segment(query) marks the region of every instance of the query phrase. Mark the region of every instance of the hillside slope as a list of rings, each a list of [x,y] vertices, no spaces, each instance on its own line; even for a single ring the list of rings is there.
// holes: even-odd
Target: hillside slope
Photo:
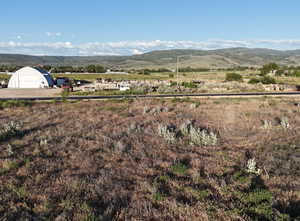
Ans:
[[[231,48],[229,49],[207,50],[174,50],[154,51],[140,55],[124,56],[36,56],[12,54],[0,54],[0,64],[19,65],[35,65],[39,64],[46,65],[75,65],[101,64],[109,67],[132,68],[158,68],[162,67],[175,68],[177,59],[177,56],[180,56],[180,65],[184,66],[213,68],[220,68],[238,66],[260,66],[269,62],[276,62],[283,65],[300,65],[300,50],[280,51],[279,50],[263,49],[235,48]]]

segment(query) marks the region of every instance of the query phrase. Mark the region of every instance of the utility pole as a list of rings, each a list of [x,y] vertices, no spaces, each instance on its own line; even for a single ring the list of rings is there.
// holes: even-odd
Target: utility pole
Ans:
[[[176,71],[177,69],[177,87],[179,87],[179,58],[183,57],[187,57],[188,56],[192,57],[192,55],[179,55],[181,56],[177,56]]]
[[[179,87],[179,80],[178,82],[179,78],[178,80],[179,76],[179,56],[177,56],[177,66],[176,64],[177,77],[176,76],[177,80],[177,87]]]

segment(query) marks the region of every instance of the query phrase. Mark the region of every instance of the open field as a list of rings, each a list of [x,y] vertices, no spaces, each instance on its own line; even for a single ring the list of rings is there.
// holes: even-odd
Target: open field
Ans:
[[[53,77],[66,77],[75,79],[80,80],[93,81],[99,78],[118,80],[170,80],[177,81],[177,76],[176,72],[163,72],[161,73],[152,73],[148,75],[136,74],[92,74],[88,73],[82,74],[75,73],[67,74],[57,73],[59,74],[53,74]],[[225,80],[226,73],[231,73],[233,72],[241,74],[246,80],[256,76],[260,72],[254,71],[210,71],[208,72],[179,72],[178,79],[180,81],[190,81],[194,80],[213,81],[221,82]],[[276,76],[275,78],[279,83],[300,84],[300,77],[290,77]],[[11,75],[0,74],[0,79],[9,79]]]
[[[116,80],[172,80],[177,81],[177,72],[161,72],[159,73],[152,73],[148,75],[136,74],[130,74],[126,75],[122,74],[80,74],[73,73],[69,74],[53,74],[54,77],[60,76],[61,77],[67,77],[82,80],[92,81],[98,78],[103,78],[108,79],[108,78]],[[213,72],[210,71],[206,72],[179,72],[178,76],[178,80],[181,81],[204,80],[224,81],[226,73],[230,73],[233,71],[215,71]],[[234,72],[239,73],[246,77],[251,77],[259,72],[239,71]]]
[[[75,79],[80,80],[84,80],[91,81],[95,80],[99,78],[109,79],[118,80],[160,80],[169,79],[168,74],[159,74],[161,73],[148,75],[130,74],[88,74],[90,73],[84,74],[80,74],[72,73],[70,74],[53,74],[54,77],[58,77],[56,76],[62,77],[66,77]]]
[[[248,99],[210,99],[134,100],[39,103],[13,103],[0,106],[0,121],[1,125],[0,144],[0,220],[2,220],[98,220],[299,220],[300,216],[300,119],[299,98],[267,98],[255,99]]]

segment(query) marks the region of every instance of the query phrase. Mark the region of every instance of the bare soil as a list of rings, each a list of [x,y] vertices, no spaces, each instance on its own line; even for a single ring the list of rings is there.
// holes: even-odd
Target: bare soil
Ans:
[[[234,99],[176,99],[162,100],[158,99],[138,100],[96,101],[41,103],[33,103],[24,107],[11,107],[0,110],[0,126],[16,120],[22,124],[18,132],[0,139],[0,220],[7,220],[208,220],[300,220],[300,119],[299,98],[253,98],[243,99]],[[214,132],[218,136],[217,145],[207,146],[191,144],[190,137],[182,135],[180,128],[189,119],[195,127]],[[174,130],[175,142],[170,142],[158,134],[158,125],[167,125]],[[248,171],[247,162],[255,158],[257,174]],[[289,123],[284,126],[283,119]],[[265,121],[269,122],[267,127]]]
[[[61,94],[61,89],[0,89],[0,98],[13,98],[32,97],[46,97],[59,96],[60,92]]]

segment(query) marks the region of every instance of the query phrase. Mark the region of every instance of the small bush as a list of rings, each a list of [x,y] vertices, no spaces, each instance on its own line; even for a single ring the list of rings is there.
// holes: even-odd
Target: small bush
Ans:
[[[280,120],[280,124],[283,129],[288,129],[290,126],[289,122],[287,117],[282,117]]]
[[[194,127],[193,122],[189,120],[185,121],[180,127],[180,131],[181,135],[188,137],[189,137],[190,141],[190,144],[204,146],[212,146],[217,144],[217,139],[218,141],[217,135],[212,132],[205,129],[201,129]]]
[[[276,80],[273,78],[269,76],[263,76],[261,80],[261,83],[266,84],[276,84]]]
[[[226,76],[225,80],[228,81],[235,81],[242,82],[243,80],[243,79],[242,75],[235,73],[227,73]]]
[[[249,159],[247,163],[247,167],[246,171],[249,173],[255,174],[259,175],[261,173],[261,169],[259,169],[256,167],[256,163],[255,158],[251,158],[253,159]]]
[[[144,106],[143,110],[143,114],[149,113],[151,110],[151,108],[147,106]]]
[[[203,146],[213,146],[217,144],[217,135],[212,132],[208,132],[207,130],[203,129],[199,129],[192,127],[191,127],[189,132],[190,136],[190,140],[191,144]]]
[[[263,120],[263,124],[262,129],[268,130],[272,128],[272,122],[267,120]]]
[[[191,103],[190,105],[190,109],[194,109],[198,107],[199,107],[200,104],[198,103]]]
[[[195,83],[191,82],[182,82],[182,86],[184,86],[186,88],[197,88],[197,85]]]
[[[171,168],[172,172],[175,174],[179,175],[183,175],[187,173],[188,168],[185,164],[181,163],[180,163],[173,165]]]
[[[250,84],[255,84],[259,83],[266,84],[276,84],[276,80],[273,78],[269,76],[264,76],[260,78],[252,78],[247,82]]]
[[[20,134],[20,132],[21,124],[19,122],[15,121],[12,121],[8,123],[3,125],[2,128],[1,130],[0,128],[0,141],[8,139],[11,137],[15,136],[19,134]]]
[[[158,132],[159,136],[163,137],[166,141],[170,143],[174,143],[176,140],[176,135],[175,131],[172,127],[163,125],[160,124],[158,127]]]
[[[187,136],[189,136],[191,127],[193,126],[191,121],[189,120],[187,120],[187,121],[183,123],[180,127],[180,131],[182,135]]]
[[[293,75],[296,77],[300,77],[300,71],[295,71]]]
[[[255,217],[261,217],[261,220],[272,220],[273,213],[272,208],[272,193],[269,191],[265,189],[253,189],[255,190],[248,192],[250,193],[245,193],[241,194],[241,198],[240,199],[243,205],[245,206],[240,210],[242,210],[241,214],[246,214],[250,217],[254,218]]]
[[[256,84],[261,82],[260,79],[256,78],[252,78],[247,82],[250,84]]]

